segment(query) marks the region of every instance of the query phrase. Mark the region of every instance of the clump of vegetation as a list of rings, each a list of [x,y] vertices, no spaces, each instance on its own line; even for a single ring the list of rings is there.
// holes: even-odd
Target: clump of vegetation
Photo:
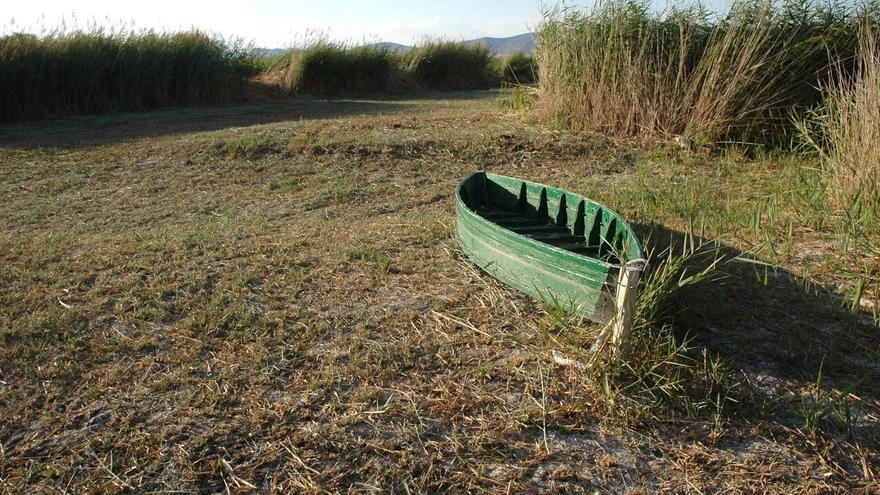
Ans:
[[[462,42],[440,41],[430,40],[402,55],[398,55],[376,45],[365,45],[351,46],[321,39],[300,49],[294,49],[279,62],[275,61],[268,70],[280,73],[276,78],[284,90],[298,94],[329,95],[360,94],[398,89],[449,90],[483,88],[497,82],[499,69],[495,67],[486,47],[466,44]]]
[[[867,24],[861,33],[859,54],[851,74],[841,67],[836,78],[825,87],[826,93],[823,106],[816,111],[800,126],[807,140],[820,154],[831,202],[840,207],[851,209],[855,207],[863,212],[876,213],[875,217],[880,217],[880,45],[876,30]]]
[[[550,301],[547,322],[541,324],[543,334],[556,333],[555,342],[565,341],[577,352],[585,351],[585,345],[589,346],[588,358],[573,364],[585,372],[586,382],[606,409],[606,418],[625,419],[640,421],[664,417],[709,417],[718,422],[733,412],[732,406],[744,392],[739,381],[732,376],[726,362],[706,349],[699,350],[691,345],[688,310],[694,293],[720,281],[724,275],[720,269],[730,259],[723,253],[720,242],[699,240],[689,233],[682,242],[669,246],[656,255],[652,251],[648,274],[641,282],[633,320],[633,332],[622,360],[619,349],[611,349],[612,344],[600,335],[597,341],[593,332],[584,332],[574,314],[554,300]]]
[[[669,247],[652,260],[653,267],[641,285],[636,305],[630,354],[627,359],[610,361],[597,368],[598,374],[607,387],[616,387],[619,392],[626,392],[643,405],[659,406],[663,409],[691,416],[707,413],[720,415],[733,397],[738,384],[727,372],[725,363],[706,354],[699,356],[690,348],[686,325],[687,315],[683,314],[683,309],[688,307],[690,292],[717,281],[723,276],[719,269],[726,260],[718,243],[706,241],[698,243],[690,235],[682,245]]]
[[[389,90],[395,65],[392,56],[386,49],[371,45],[353,46],[322,40],[301,49],[292,50],[283,71],[282,85],[284,89],[299,94],[331,95],[346,94],[359,94]]]
[[[589,11],[571,10],[548,13],[538,35],[537,57],[541,75],[542,110],[547,117],[570,127],[650,140],[679,136],[687,142],[699,144],[738,141],[779,143],[789,138],[792,129],[790,112],[806,111],[822,98],[817,88],[829,76],[833,58],[854,53],[855,20],[866,14],[839,7],[818,7],[802,2],[787,2],[781,6],[761,1],[738,1],[720,18],[700,7],[676,8],[662,14],[655,13],[646,2],[615,0]]]
[[[484,88],[498,82],[502,68],[490,55],[487,47],[448,41],[427,41],[401,57],[377,45],[352,45],[320,39],[280,56],[260,58],[245,43],[231,42],[196,31],[174,33],[138,32],[109,32],[94,30],[51,33],[42,37],[26,34],[14,34],[0,38],[0,121],[13,121],[59,114],[86,114],[140,110],[174,105],[219,103],[243,98],[247,80],[260,73],[260,80],[287,93],[321,95],[356,95],[400,89],[450,90]],[[511,80],[527,80],[528,57],[513,57],[505,70]]]
[[[401,67],[417,84],[430,89],[462,89],[485,88],[493,82],[490,53],[485,45],[470,45],[463,42],[429,40],[402,55]]]
[[[500,107],[506,109],[516,112],[528,112],[532,110],[539,97],[537,89],[533,86],[515,83],[504,83],[502,86],[502,94],[498,101]]]
[[[528,55],[522,52],[518,52],[501,61],[501,77],[506,82],[517,84],[532,84],[536,82],[538,71],[536,62],[533,56]]]
[[[241,43],[222,40],[197,31],[175,33],[76,31],[67,33],[53,33],[42,37],[26,34],[13,34],[0,39],[0,121],[13,121],[53,114],[84,114],[143,109],[172,105],[223,102],[238,98],[243,94],[245,80],[257,72],[256,63],[248,48]]]

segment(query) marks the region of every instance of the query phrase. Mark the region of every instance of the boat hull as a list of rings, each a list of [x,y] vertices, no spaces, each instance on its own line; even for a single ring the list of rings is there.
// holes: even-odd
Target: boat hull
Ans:
[[[464,252],[482,269],[505,284],[544,301],[554,301],[572,311],[599,322],[608,322],[615,314],[615,298],[622,259],[644,258],[641,245],[623,220],[604,206],[574,193],[515,178],[479,172],[463,180],[456,193],[457,236]],[[506,221],[492,221],[493,216],[504,217]]]

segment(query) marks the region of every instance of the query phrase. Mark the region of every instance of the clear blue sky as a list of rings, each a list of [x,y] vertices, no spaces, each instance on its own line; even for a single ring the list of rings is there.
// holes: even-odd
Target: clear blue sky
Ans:
[[[288,47],[308,38],[318,32],[334,39],[352,41],[389,41],[410,44],[426,36],[438,36],[454,39],[467,39],[485,36],[504,37],[524,33],[535,27],[540,20],[542,7],[554,7],[561,0],[383,0],[379,1],[331,0],[296,1],[264,0],[5,0],[0,13],[0,33],[19,31],[39,33],[62,26],[84,28],[94,24],[106,27],[127,27],[175,30],[195,27],[212,33],[243,38],[262,47]],[[595,0],[565,0],[566,5],[590,6]],[[667,2],[689,0],[653,0],[655,7],[661,10]],[[726,4],[727,0],[703,0],[706,5]]]

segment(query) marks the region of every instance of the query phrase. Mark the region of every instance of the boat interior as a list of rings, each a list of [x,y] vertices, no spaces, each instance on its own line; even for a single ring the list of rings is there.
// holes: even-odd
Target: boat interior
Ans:
[[[466,204],[480,216],[498,225],[516,233],[546,244],[577,254],[616,264],[627,249],[625,245],[628,237],[621,227],[616,216],[597,204],[580,198],[570,201],[567,194],[545,187],[536,188],[536,184],[519,181],[518,192],[513,184],[504,184],[485,177],[470,186],[476,188],[467,193]]]

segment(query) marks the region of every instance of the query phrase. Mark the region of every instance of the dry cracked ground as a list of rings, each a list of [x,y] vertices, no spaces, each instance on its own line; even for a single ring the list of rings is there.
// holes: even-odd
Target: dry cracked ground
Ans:
[[[623,143],[551,129],[500,108],[496,91],[364,100],[301,100],[52,120],[0,127],[0,489],[4,493],[278,493],[392,492],[585,493],[877,493],[880,473],[880,331],[876,325],[877,284],[870,285],[846,308],[853,273],[875,274],[880,254],[841,245],[827,222],[799,214],[808,200],[794,159],[705,156],[675,151],[630,149]],[[554,347],[578,356],[577,338],[562,336],[553,308],[508,289],[469,264],[455,241],[453,190],[460,179],[478,169],[519,176],[584,193],[612,206],[634,223],[650,245],[698,227],[702,236],[723,239],[725,249],[753,260],[732,267],[727,277],[683,302],[694,363],[723,361],[736,390],[725,402],[685,413],[622,383],[600,383],[584,370],[556,365],[549,352]]]

